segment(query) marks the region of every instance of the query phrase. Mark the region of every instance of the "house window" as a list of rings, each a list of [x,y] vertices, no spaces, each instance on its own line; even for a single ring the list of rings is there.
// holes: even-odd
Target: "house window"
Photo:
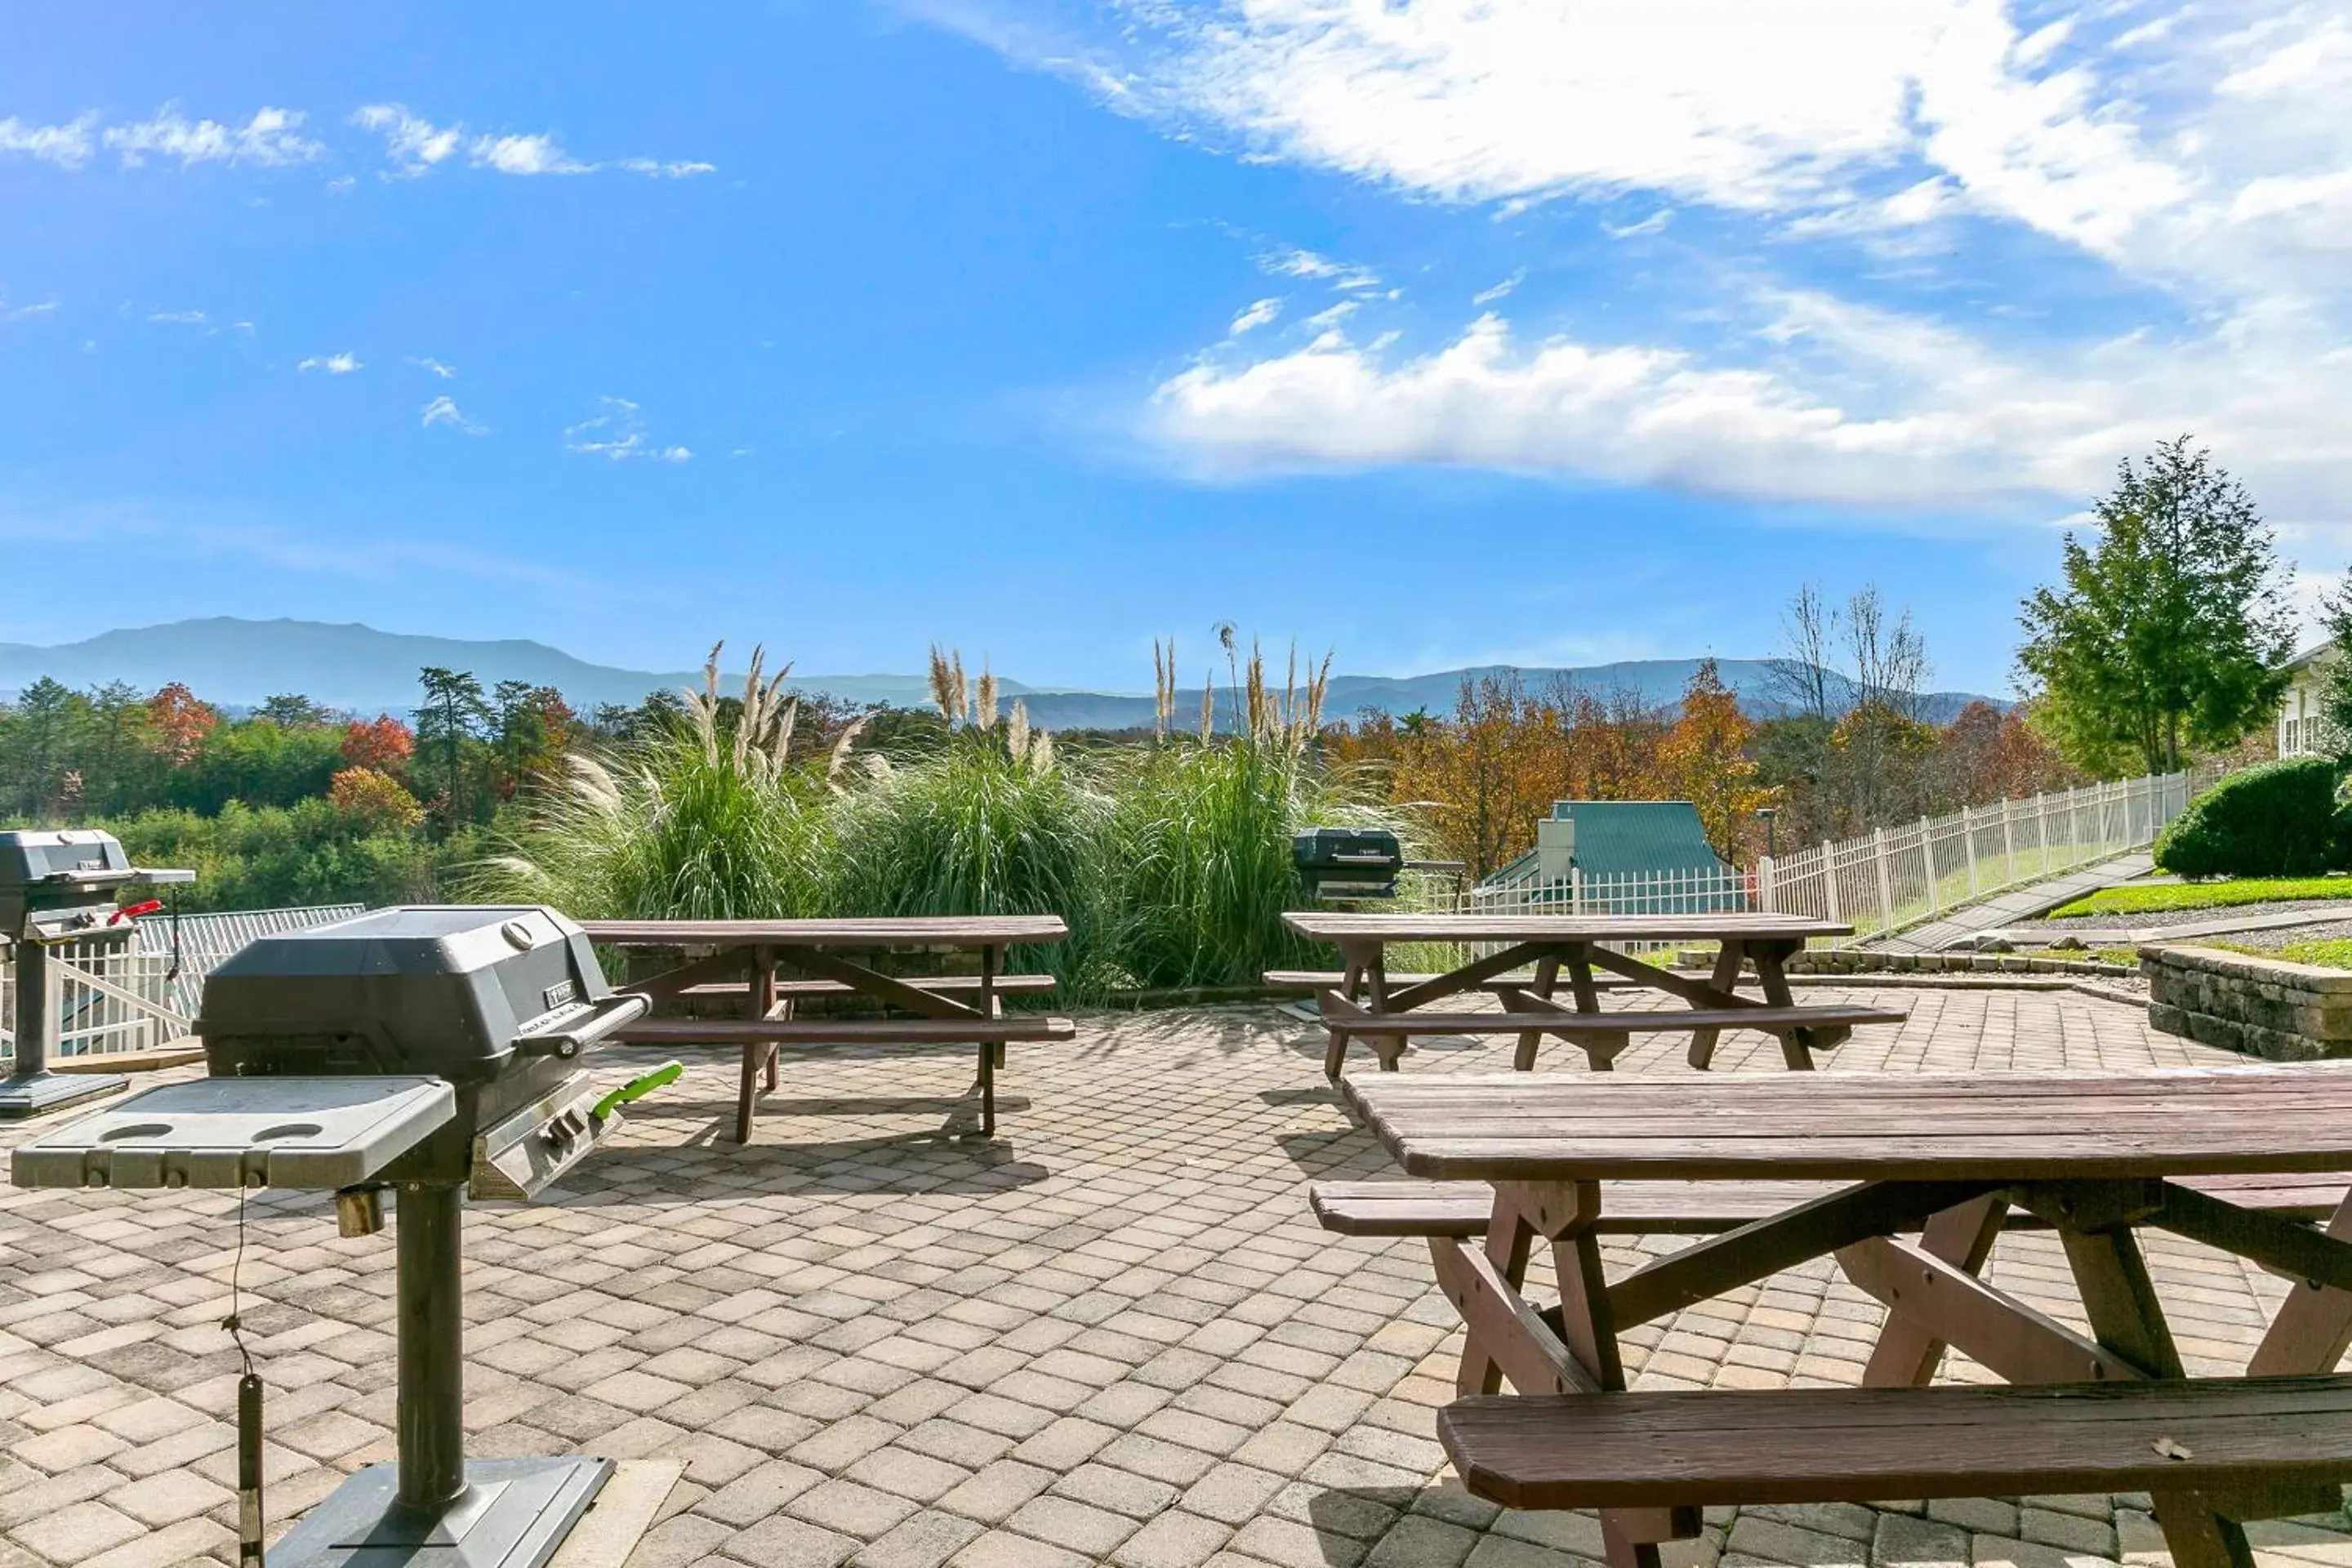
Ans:
[[[2291,756],[2299,754],[2299,721],[2289,719],[2284,722],[2284,742],[2282,747],[2282,754]]]

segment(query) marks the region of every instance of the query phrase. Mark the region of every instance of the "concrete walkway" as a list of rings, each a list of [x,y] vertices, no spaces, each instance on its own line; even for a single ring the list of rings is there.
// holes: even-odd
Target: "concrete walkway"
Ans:
[[[2144,875],[2153,869],[2152,855],[2143,850],[2084,868],[2052,880],[2020,887],[1982,901],[1955,910],[1936,921],[1857,944],[1871,951],[1916,953],[1941,952],[1965,939],[2039,916],[2082,895]]]
[[[2088,945],[2136,945],[2147,942],[2188,942],[2210,936],[2287,928],[2352,919],[2352,902],[2315,902],[2304,908],[2252,914],[2220,911],[2210,919],[2135,928],[2071,928],[2060,934],[2071,936]]]

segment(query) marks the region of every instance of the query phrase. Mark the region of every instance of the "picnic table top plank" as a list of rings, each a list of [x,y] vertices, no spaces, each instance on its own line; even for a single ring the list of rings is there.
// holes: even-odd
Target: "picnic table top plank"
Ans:
[[[1460,1401],[1440,1415],[1441,1437],[1474,1493],[1527,1508],[1661,1506],[1692,1501],[1759,1503],[2230,1486],[2252,1469],[2263,1479],[2339,1479],[2352,1458],[2352,1378],[2295,1378],[2030,1386],[1681,1391],[1565,1397],[1488,1397]]]
[[[1066,921],[1055,915],[947,916],[772,920],[608,920],[580,922],[592,942],[622,946],[710,947],[977,948],[1052,942],[1067,938]]]
[[[1306,910],[1286,912],[1285,924],[1308,940],[1336,942],[1542,942],[1715,940],[1734,938],[1744,941],[1799,940],[1851,935],[1853,928],[1847,923],[1772,913],[1576,915],[1503,915],[1471,913],[1359,913]]]
[[[2135,1075],[2129,1078],[2045,1078],[1940,1075],[1665,1080],[1451,1077],[1348,1081],[1344,1090],[1401,1166],[1412,1175],[1453,1179],[1577,1181],[1614,1178],[1867,1180],[2138,1178],[2170,1175],[2342,1171],[2352,1164],[2352,1071],[2281,1067]]]

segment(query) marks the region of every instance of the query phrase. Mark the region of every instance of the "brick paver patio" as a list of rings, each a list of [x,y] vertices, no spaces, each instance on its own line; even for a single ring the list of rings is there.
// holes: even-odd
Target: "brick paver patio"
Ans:
[[[682,1462],[687,1475],[634,1564],[900,1565],[1530,1568],[1585,1561],[1599,1546],[1588,1515],[1501,1513],[1444,1480],[1432,1411],[1449,1399],[1457,1331],[1419,1244],[1331,1238],[1306,1213],[1309,1179],[1381,1174],[1385,1163],[1321,1079],[1319,1031],[1270,1007],[1086,1018],[1073,1046],[1013,1048],[999,1142],[944,1137],[970,1071],[962,1056],[817,1053],[790,1059],[747,1151],[718,1140],[731,1115],[733,1064],[704,1058],[544,1205],[474,1209],[468,1232],[469,1422],[478,1456],[582,1451]],[[223,1331],[238,1205],[226,1194],[0,1192],[0,1568],[229,1562],[235,1355]],[[259,1194],[247,1206],[246,1319],[270,1391],[269,1509],[278,1526],[392,1445],[391,1237],[339,1240],[323,1194]],[[2035,1568],[2162,1554],[2142,1498],[2079,1497],[1728,1512],[1669,1561],[1720,1564],[2011,1563]],[[1921,990],[1907,1026],[1862,1030],[1829,1069],[2116,1070],[2236,1059],[2149,1032],[2138,1010],[2070,994]],[[1822,1265],[1645,1328],[1636,1351],[1639,1386],[1854,1382],[1880,1313]],[[2283,1286],[2234,1262],[2159,1236],[2148,1247],[2184,1354],[2198,1371],[2239,1367]],[[2079,1325],[2055,1243],[2028,1235],[2001,1241],[1992,1278]],[[2352,1563],[2352,1528],[2339,1516],[2252,1527],[2266,1557]],[[1409,1073],[1504,1068],[1511,1045],[1433,1041],[1406,1058]],[[1779,1071],[1777,1047],[1748,1034],[1726,1038],[1723,1070]],[[1622,1070],[1680,1071],[1675,1037],[1651,1037]],[[1547,1046],[1542,1071],[1581,1069]]]

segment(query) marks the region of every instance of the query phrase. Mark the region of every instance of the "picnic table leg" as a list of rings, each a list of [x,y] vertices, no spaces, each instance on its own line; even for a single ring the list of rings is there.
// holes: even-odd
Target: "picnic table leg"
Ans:
[[[1325,1066],[1326,1077],[1335,1082],[1341,1079],[1349,1034],[1335,1023],[1327,1008],[1322,1010],[1326,1018],[1327,1042]],[[1360,952],[1352,948],[1343,948],[1344,969],[1340,989],[1341,996],[1352,1001],[1356,999],[1358,987],[1363,978],[1363,965]]]
[[[1738,940],[1727,938],[1723,942],[1710,977],[1710,984],[1718,990],[1732,991],[1739,979],[1745,957],[1744,946]],[[1702,1070],[1709,1068],[1721,1031],[1714,1028],[1695,1030],[1688,1048],[1687,1060],[1692,1068]]]
[[[764,1019],[779,1016],[775,965],[772,951],[762,948],[755,953],[752,994],[753,1016]],[[779,1087],[780,1044],[771,1041],[765,1045],[765,1088],[772,1092]],[[789,1018],[791,1005],[788,1001],[782,1005],[781,1016]]]
[[[1751,957],[1768,1003],[1776,1007],[1794,1006],[1793,997],[1783,969],[1785,943],[1763,943],[1757,946]],[[1792,1070],[1811,1070],[1815,1066],[1810,1050],[1816,1042],[1813,1029],[1791,1029],[1780,1035],[1785,1066]]]
[[[995,1136],[995,1068],[1001,1062],[1002,1042],[983,1041],[979,1044],[978,1081],[982,1103],[982,1131],[984,1137]],[[993,987],[998,957],[997,950],[992,946],[982,949],[981,988],[977,1005],[983,1016],[993,1018],[1001,1016],[1001,1007]]]
[[[1363,963],[1368,994],[1367,1000],[1369,1010],[1375,1013],[1386,1012],[1389,1006],[1384,949],[1374,947]],[[1404,1036],[1373,1034],[1367,1037],[1377,1056],[1380,1070],[1390,1073],[1399,1070],[1399,1059],[1408,1045]]]
[[[1548,955],[1537,961],[1531,990],[1535,994],[1549,999],[1553,994],[1560,960],[1555,955]],[[1542,1035],[1541,1030],[1525,1031],[1517,1037],[1514,1060],[1515,1069],[1529,1072],[1534,1068]]]
[[[1991,1194],[1930,1216],[1923,1228],[1920,1249],[1971,1276],[1979,1274],[2005,1222],[2009,1206],[2006,1194]],[[1864,1387],[1924,1386],[1930,1384],[1945,1354],[1946,1344],[1891,1309],[1862,1377]]]
[[[736,1122],[735,1142],[746,1146],[751,1141],[761,1072],[763,1067],[772,1071],[776,1045],[772,1042],[746,1042],[742,1048]],[[764,949],[753,949],[749,955],[748,992],[752,1017],[765,1018],[767,1005],[772,1005],[774,988],[772,954]]]
[[[2352,1292],[2298,1280],[2278,1311],[2247,1367],[2248,1376],[2332,1373],[2352,1344]],[[2352,1237],[2352,1193],[2348,1193],[2325,1228],[2325,1235],[2338,1239]]]

